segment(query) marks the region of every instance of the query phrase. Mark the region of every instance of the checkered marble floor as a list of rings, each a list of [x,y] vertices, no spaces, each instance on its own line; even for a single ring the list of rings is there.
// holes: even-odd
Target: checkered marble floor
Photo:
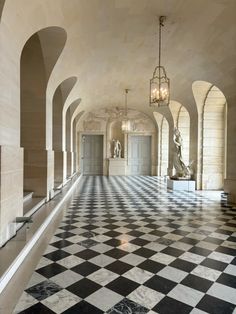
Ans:
[[[163,180],[156,177],[98,177],[83,177],[80,191],[66,211],[63,219],[31,278],[16,307],[14,313],[61,313],[98,314],[102,313],[113,314],[142,314],[146,313],[153,314],[186,313],[199,314],[208,313],[221,314],[236,313],[236,212],[234,208],[221,207],[219,202],[196,192],[168,191]]]

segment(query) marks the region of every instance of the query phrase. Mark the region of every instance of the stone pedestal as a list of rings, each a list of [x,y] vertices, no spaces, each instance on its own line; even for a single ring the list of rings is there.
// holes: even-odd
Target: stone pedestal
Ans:
[[[175,180],[168,178],[167,179],[167,188],[174,190],[192,191],[195,191],[195,181],[193,180]]]
[[[109,161],[109,175],[126,175],[126,168],[127,160],[123,158],[110,158]]]

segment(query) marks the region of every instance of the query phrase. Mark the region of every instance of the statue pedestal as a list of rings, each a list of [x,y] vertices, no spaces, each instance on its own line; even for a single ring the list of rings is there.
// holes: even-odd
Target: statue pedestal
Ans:
[[[193,180],[175,180],[168,178],[167,179],[167,188],[174,190],[194,191],[195,191],[195,181]]]
[[[127,160],[123,158],[109,158],[109,175],[126,175],[126,166]]]

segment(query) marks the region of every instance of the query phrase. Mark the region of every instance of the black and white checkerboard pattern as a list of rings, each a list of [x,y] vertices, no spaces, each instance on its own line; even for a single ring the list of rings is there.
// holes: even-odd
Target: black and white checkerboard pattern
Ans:
[[[98,177],[84,177],[80,191],[67,210],[61,223],[31,278],[16,307],[14,313],[63,313],[96,314],[105,313],[109,314],[124,313],[148,314],[190,313],[194,314],[207,313],[221,314],[236,313],[236,212],[234,208],[220,207],[220,201],[211,200],[199,193],[178,191],[179,192],[168,191],[163,180],[156,177]]]

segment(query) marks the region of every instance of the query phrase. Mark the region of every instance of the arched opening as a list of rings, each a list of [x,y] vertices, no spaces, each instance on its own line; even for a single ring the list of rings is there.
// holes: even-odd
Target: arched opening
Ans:
[[[200,122],[199,126],[200,130],[199,153],[199,161],[201,188],[207,190],[219,190],[223,188],[223,182],[225,177],[226,161],[226,99],[223,93],[215,85],[202,81],[198,81],[193,83],[193,92],[198,108],[198,113],[200,117]]]
[[[1,0],[0,3],[0,20],[1,22],[1,18],[4,6],[5,2],[5,0]]]
[[[183,106],[181,106],[178,112],[177,119],[177,128],[179,129],[181,136],[183,140],[182,154],[183,160],[186,165],[189,165],[189,155],[190,135],[190,119],[189,114],[185,107]]]
[[[52,140],[54,155],[54,188],[60,187],[63,183],[63,177],[65,177],[63,164],[65,158],[65,151],[63,151],[62,138],[62,125],[63,107],[68,96],[77,81],[76,77],[70,77],[62,82],[57,88],[54,94],[53,99],[53,140]]]
[[[65,142],[66,152],[66,175],[66,179],[70,178],[72,176],[73,172],[74,157],[73,146],[73,130],[74,132],[73,125],[73,117],[76,110],[80,103],[81,99],[77,99],[72,103],[70,105],[67,109],[66,111],[65,126],[66,134],[65,138],[66,144]]]
[[[157,175],[160,176],[165,176],[168,174],[169,160],[169,125],[167,120],[162,114],[155,112],[154,111],[154,116],[156,120],[158,127],[158,153],[157,151],[158,156],[157,161],[158,159],[157,166]]]
[[[50,186],[49,182],[53,181],[53,173],[48,171],[49,165],[53,164],[53,152],[46,149],[46,138],[48,135],[46,131],[46,123],[50,123],[46,118],[46,91],[48,80],[58,58],[65,44],[66,38],[66,33],[62,28],[56,27],[49,27],[39,31],[30,37],[26,43],[22,51],[20,63],[20,93],[21,111],[20,118],[21,126],[20,143],[24,150],[24,191],[30,191],[34,192],[34,196],[50,198],[50,191],[53,187]]]

